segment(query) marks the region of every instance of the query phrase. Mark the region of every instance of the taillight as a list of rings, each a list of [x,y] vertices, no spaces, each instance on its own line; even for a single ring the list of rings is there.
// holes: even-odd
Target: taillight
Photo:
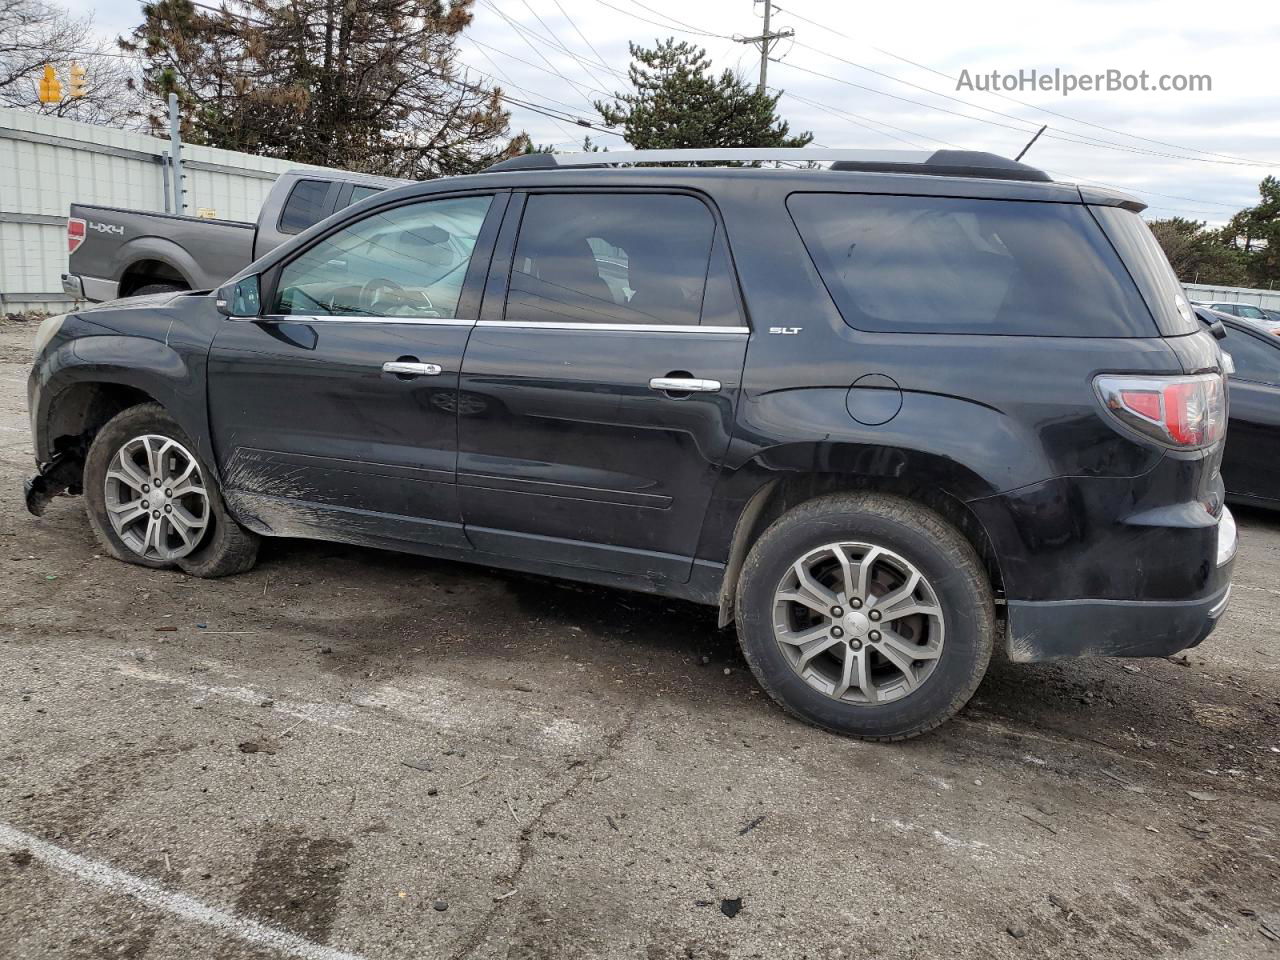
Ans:
[[[1107,410],[1125,425],[1163,444],[1182,449],[1205,447],[1218,442],[1225,433],[1227,408],[1223,377],[1217,373],[1186,377],[1147,377],[1099,376],[1095,381],[1097,392]]]
[[[68,253],[74,253],[84,241],[86,236],[86,220],[79,218],[68,218],[67,225],[67,235]]]

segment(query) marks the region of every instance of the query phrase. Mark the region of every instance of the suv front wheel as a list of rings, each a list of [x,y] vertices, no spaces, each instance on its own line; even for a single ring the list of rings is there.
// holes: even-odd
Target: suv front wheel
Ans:
[[[120,560],[153,568],[177,566],[190,575],[213,578],[250,570],[256,560],[259,537],[239,525],[227,511],[213,477],[194,451],[194,444],[159,404],[149,403],[126,409],[107,423],[96,435],[85,461],[84,490],[88,518],[96,536],[110,554]]]
[[[872,740],[898,740],[918,735],[949,719],[969,700],[983,677],[991,655],[995,625],[992,591],[981,562],[969,542],[934,512],[902,498],[874,493],[824,496],[798,506],[775,521],[754,545],[742,569],[736,600],[739,638],[746,658],[760,684],[781,705],[804,720],[833,731]]]

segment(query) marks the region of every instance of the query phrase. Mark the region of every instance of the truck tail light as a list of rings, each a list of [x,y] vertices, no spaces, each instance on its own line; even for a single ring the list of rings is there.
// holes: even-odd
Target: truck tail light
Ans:
[[[86,220],[79,218],[68,218],[67,225],[67,235],[68,253],[74,253],[84,241],[86,237]]]
[[[1227,402],[1223,378],[1219,373],[1184,377],[1129,377],[1104,375],[1096,378],[1095,387],[1104,406],[1117,419],[1132,429],[1165,445],[1180,449],[1192,449],[1214,445],[1224,436],[1227,417]]]

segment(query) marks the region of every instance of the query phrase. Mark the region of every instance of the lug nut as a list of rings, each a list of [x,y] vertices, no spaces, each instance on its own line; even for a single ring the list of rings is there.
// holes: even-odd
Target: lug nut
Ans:
[[[153,511],[153,518],[158,519],[159,519],[161,515],[160,511],[156,510],[158,511]]]
[[[163,509],[166,514],[170,513],[172,509],[170,505],[165,505]]]
[[[869,614],[869,618],[874,621],[880,620],[882,616],[880,612],[876,610],[872,610]]]
[[[838,606],[831,607],[831,615],[838,618],[843,616],[844,612],[842,608]]]
[[[855,598],[850,601],[851,608],[855,609],[859,609],[862,605],[862,600]]]
[[[832,636],[838,638],[842,637],[844,635],[844,631],[839,627],[833,627],[831,631]]]
[[[877,631],[871,631],[868,636],[868,639],[873,642],[878,642],[881,638],[881,634]]]
[[[157,478],[154,482],[155,486],[160,487],[162,483],[161,479]]]
[[[164,491],[164,496],[167,498],[171,498],[173,495],[172,490],[167,487]]]
[[[141,507],[145,510],[150,508],[149,506],[149,502],[144,499],[141,503]]]
[[[849,646],[851,650],[857,651],[862,648],[862,642],[856,638],[849,641]]]
[[[141,488],[143,493],[150,493],[150,485],[144,483]]]

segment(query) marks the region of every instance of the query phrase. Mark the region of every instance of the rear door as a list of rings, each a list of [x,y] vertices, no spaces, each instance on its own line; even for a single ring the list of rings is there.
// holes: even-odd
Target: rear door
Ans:
[[[263,317],[225,320],[214,341],[209,359],[209,409],[217,459],[229,497],[245,512],[280,534],[393,540],[465,546],[455,487],[457,378],[467,340],[477,316],[482,288],[506,193],[481,193],[440,198],[418,198],[381,207],[328,233],[267,274],[263,295],[268,305]]]
[[[459,491],[468,538],[480,551],[675,582],[688,580],[705,509],[730,438],[748,336],[724,236],[714,210],[700,197],[682,193],[551,191],[512,197],[481,314],[466,351],[459,392]]]

